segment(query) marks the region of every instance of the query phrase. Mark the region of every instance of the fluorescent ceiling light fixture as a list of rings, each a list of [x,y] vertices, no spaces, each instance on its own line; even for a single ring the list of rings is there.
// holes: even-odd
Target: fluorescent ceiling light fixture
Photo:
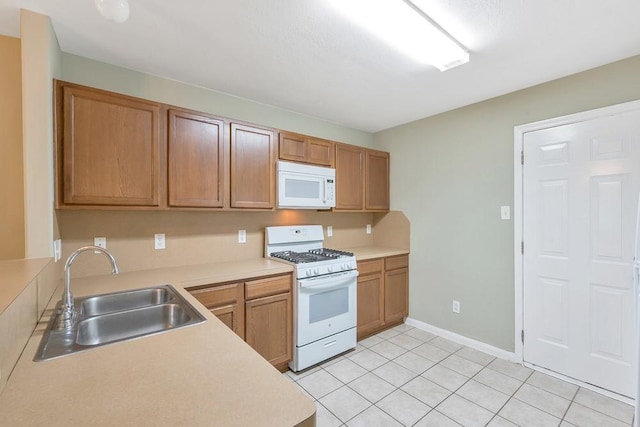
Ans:
[[[374,34],[395,48],[401,51],[418,62],[430,64],[443,71],[469,62],[469,53],[455,40],[421,10],[407,0],[329,0],[333,7],[351,20]]]
[[[117,23],[122,23],[126,21],[129,17],[130,10],[128,0],[94,0],[95,6],[102,16],[107,19],[113,21]]]

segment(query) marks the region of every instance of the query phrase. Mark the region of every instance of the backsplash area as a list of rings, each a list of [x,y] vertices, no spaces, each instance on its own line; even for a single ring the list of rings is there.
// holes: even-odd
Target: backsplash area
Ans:
[[[76,248],[93,243],[94,237],[106,237],[108,250],[113,254],[122,272],[175,266],[258,258],[264,256],[264,227],[278,225],[319,224],[333,227],[333,237],[325,237],[325,246],[339,248],[373,245],[375,232],[371,235],[365,232],[367,224],[374,224],[374,213],[346,213],[288,210],[265,212],[205,212],[183,211],[152,212],[138,211],[62,211],[57,211],[60,233],[63,243],[63,261]],[[84,256],[82,262],[74,263],[73,278],[108,273],[109,269],[103,257]],[[166,249],[154,250],[154,234],[164,233],[166,237]],[[238,230],[246,230],[246,243],[238,244]]]

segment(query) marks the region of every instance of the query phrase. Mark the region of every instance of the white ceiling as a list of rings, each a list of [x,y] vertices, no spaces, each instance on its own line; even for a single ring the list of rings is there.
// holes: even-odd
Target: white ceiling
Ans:
[[[19,36],[19,7],[49,15],[63,51],[209,88],[370,132],[374,132],[629,57],[640,54],[640,0],[414,0],[417,4],[470,51],[470,63],[443,73],[432,67],[415,64],[342,18],[323,0],[130,0],[131,16],[123,25],[106,21],[96,11],[93,0],[0,0],[0,34]]]

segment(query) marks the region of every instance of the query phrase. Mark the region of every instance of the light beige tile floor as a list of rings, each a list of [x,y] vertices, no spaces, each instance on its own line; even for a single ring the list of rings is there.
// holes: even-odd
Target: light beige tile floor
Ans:
[[[355,350],[300,373],[288,371],[284,375],[297,385],[315,401],[317,409],[317,427],[394,426],[460,426],[583,427],[632,426],[634,410],[632,406],[547,375],[458,344],[424,331],[404,325],[400,325],[359,342]]]

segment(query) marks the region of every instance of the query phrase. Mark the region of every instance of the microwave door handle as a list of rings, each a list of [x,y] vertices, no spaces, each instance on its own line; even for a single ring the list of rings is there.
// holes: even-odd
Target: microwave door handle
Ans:
[[[327,201],[328,185],[328,180],[326,179],[323,180],[324,184],[323,201],[324,204],[326,204],[328,200]]]

